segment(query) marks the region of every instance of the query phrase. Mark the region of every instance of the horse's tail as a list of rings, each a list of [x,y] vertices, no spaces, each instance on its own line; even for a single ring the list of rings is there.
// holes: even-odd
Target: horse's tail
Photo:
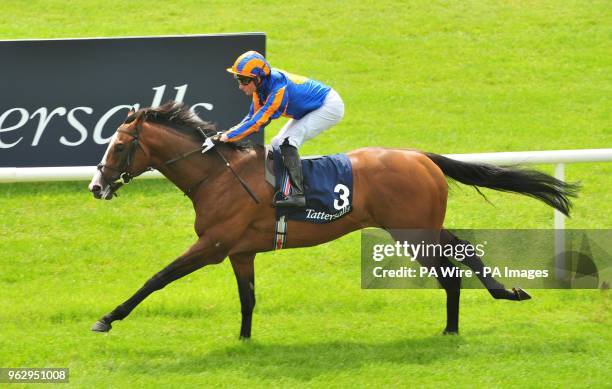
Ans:
[[[540,200],[568,216],[572,205],[569,197],[576,197],[581,185],[575,183],[567,183],[551,176],[535,170],[512,167],[503,167],[482,163],[471,163],[454,160],[434,153],[423,153],[429,158],[440,168],[445,175],[466,185],[485,187],[496,190],[523,194]]]

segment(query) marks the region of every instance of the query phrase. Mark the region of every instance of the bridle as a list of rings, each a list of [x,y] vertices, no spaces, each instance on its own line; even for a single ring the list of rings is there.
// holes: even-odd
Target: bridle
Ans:
[[[158,166],[154,167],[148,165],[140,171],[133,174],[128,171],[130,169],[136,149],[139,148],[146,154],[144,147],[140,144],[140,127],[138,121],[134,127],[136,132],[131,132],[120,128],[116,131],[131,136],[132,140],[129,145],[126,159],[120,165],[120,167],[115,167],[100,163],[96,166],[105,182],[109,183],[109,189],[114,196],[117,196],[116,191],[122,186],[129,183],[133,178],[137,177],[146,172],[164,167],[186,158],[197,153],[204,153],[210,149],[214,149],[225,165],[232,173],[255,202],[259,205],[260,201],[244,181],[234,170],[227,160],[215,145],[212,137],[207,136],[200,127],[198,130],[205,140],[203,145],[195,149],[180,155],[162,163]],[[208,180],[210,176],[206,176],[182,192],[188,197],[195,189]],[[108,179],[104,174],[103,169],[112,170],[118,173],[117,179],[112,180]]]
[[[144,173],[144,172],[153,170],[153,167],[148,166],[137,173],[133,174],[129,172],[131,166],[134,159],[135,149],[140,148],[145,154],[146,152],[140,142],[140,128],[137,123],[135,127],[135,132],[132,132],[118,128],[117,132],[126,134],[132,137],[132,141],[129,143],[127,156],[118,168],[101,163],[97,165],[97,168],[100,172],[105,182],[108,182],[111,187],[112,192],[116,197],[116,190],[120,188],[122,185],[127,184],[134,178]],[[117,178],[113,180],[109,179],[104,173],[103,169],[110,170],[117,172],[118,174]]]

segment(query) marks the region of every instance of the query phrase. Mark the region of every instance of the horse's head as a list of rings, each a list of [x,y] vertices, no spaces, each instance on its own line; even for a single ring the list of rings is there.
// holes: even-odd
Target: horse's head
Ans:
[[[142,122],[142,111],[131,112],[123,124],[119,126],[116,132],[110,141],[107,149],[98,167],[98,171],[94,176],[89,185],[89,189],[96,199],[100,199],[111,200],[121,186],[128,183],[131,179],[141,174],[149,169],[149,154],[141,142]]]

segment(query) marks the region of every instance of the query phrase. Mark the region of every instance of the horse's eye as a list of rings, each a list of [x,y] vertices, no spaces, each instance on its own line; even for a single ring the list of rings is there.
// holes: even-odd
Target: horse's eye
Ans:
[[[115,151],[118,152],[122,152],[124,149],[124,145],[122,144],[119,144],[115,145]]]

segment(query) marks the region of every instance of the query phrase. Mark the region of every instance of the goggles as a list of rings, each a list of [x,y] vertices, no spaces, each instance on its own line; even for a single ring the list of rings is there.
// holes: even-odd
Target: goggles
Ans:
[[[237,74],[234,74],[234,77],[237,82],[241,85],[247,85],[254,80],[254,78]]]

